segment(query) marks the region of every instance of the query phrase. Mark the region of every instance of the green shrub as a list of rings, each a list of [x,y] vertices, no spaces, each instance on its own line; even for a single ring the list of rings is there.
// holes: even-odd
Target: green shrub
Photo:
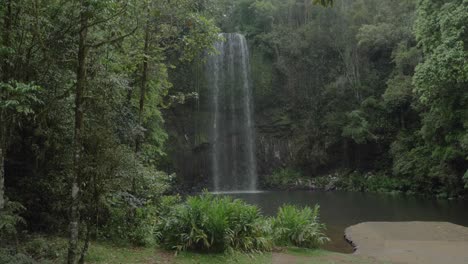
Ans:
[[[10,201],[6,199],[4,211],[0,213],[0,239],[2,238],[6,239],[18,236],[17,235],[17,229],[18,225],[25,225],[26,223],[20,214],[27,209],[24,206],[17,202]]]
[[[260,213],[256,206],[249,205],[240,200],[234,200],[229,197],[221,197],[206,193],[202,195],[194,197],[189,197],[185,203],[174,206],[164,215],[159,218],[157,226],[157,238],[161,246],[179,251],[192,250],[210,252],[222,252],[226,250],[236,250],[248,252],[269,250],[272,246],[271,234],[271,230],[270,226]]]
[[[317,205],[312,209],[308,207],[301,209],[295,206],[289,205],[281,206],[278,211],[277,217],[272,220],[272,224],[275,241],[278,245],[290,245],[309,248],[315,248],[330,240],[323,233],[325,226],[319,222],[319,206]]]
[[[47,240],[41,237],[37,237],[25,243],[24,244],[23,249],[26,254],[37,260],[48,259],[53,259],[57,258],[66,251],[67,245],[53,242]]]
[[[19,253],[20,254],[15,254],[4,249],[0,249],[0,263],[5,264],[35,264],[39,263],[32,258],[26,255]]]
[[[135,210],[133,224],[131,225],[134,229],[129,234],[129,240],[134,244],[140,246],[150,246],[155,244],[155,236],[154,238],[156,220],[155,222],[156,214],[156,208],[151,205],[145,205],[147,206],[136,208]]]
[[[108,203],[108,215],[106,223],[101,230],[100,235],[117,243],[128,242],[138,246],[149,246],[155,244],[154,231],[156,222],[157,208],[153,205],[137,199],[129,194],[112,197]]]
[[[175,195],[171,196],[162,196],[160,200],[159,199],[158,210],[158,215],[168,215],[174,206],[181,204],[182,198],[179,196],[181,195]]]
[[[395,177],[391,177],[383,174],[375,174],[371,173],[363,174],[355,172],[350,175],[342,177],[336,184],[339,189],[351,191],[369,192],[384,193],[412,193],[412,184],[410,180]]]
[[[66,254],[68,247],[67,239],[53,238],[36,235],[34,236],[24,236],[18,248],[6,244],[0,243],[0,263],[13,264],[20,264],[39,263],[43,264],[50,263],[58,263]]]
[[[305,180],[303,175],[299,172],[290,168],[283,168],[273,172],[273,174],[266,179],[266,183],[269,187],[284,188],[292,187]]]

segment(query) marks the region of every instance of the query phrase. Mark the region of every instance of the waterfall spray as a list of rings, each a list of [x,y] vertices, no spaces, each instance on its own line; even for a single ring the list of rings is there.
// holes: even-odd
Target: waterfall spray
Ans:
[[[244,36],[239,34],[221,34],[225,40],[215,43],[217,54],[209,56],[206,71],[206,75],[210,92],[210,105],[212,116],[212,121],[210,130],[211,156],[211,167],[213,190],[218,191],[246,190],[251,191],[256,190],[257,180],[255,153],[255,144],[252,91],[250,79],[250,69],[248,45]]]

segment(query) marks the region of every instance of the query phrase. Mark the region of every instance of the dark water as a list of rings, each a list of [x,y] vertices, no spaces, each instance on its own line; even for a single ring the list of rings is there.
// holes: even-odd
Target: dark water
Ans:
[[[396,195],[355,193],[349,192],[292,191],[284,192],[273,191],[275,192],[243,193],[233,193],[229,195],[239,198],[253,204],[257,204],[265,215],[275,215],[278,207],[285,203],[303,206],[310,205],[319,204],[321,208],[320,218],[327,226],[327,234],[333,241],[324,247],[329,250],[348,253],[352,252],[352,248],[343,238],[345,228],[358,223],[368,221],[446,221],[461,225],[468,226],[468,201],[452,201],[429,199]]]

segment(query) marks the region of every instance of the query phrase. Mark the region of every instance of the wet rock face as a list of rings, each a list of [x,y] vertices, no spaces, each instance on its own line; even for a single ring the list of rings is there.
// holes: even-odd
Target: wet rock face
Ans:
[[[257,138],[257,159],[259,174],[264,175],[270,175],[274,171],[280,168],[288,166],[292,162],[293,158],[293,154],[291,148],[291,144],[290,140],[286,139],[279,139],[272,136],[259,134]]]

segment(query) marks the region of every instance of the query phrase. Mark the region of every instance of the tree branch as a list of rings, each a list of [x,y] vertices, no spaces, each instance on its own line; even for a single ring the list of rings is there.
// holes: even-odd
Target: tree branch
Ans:
[[[124,13],[126,10],[128,5],[128,1],[121,9],[121,10],[117,12],[110,16],[110,17],[95,21],[86,25],[86,28],[90,28],[97,25],[108,22],[109,21]],[[80,28],[80,32],[81,31],[85,28]]]
[[[98,48],[104,45],[114,43],[124,39],[125,38],[129,36],[134,34],[138,28],[139,27],[138,23],[135,28],[130,32],[124,35],[117,37],[113,39],[100,42],[96,44],[90,45],[86,45],[90,48]]]

